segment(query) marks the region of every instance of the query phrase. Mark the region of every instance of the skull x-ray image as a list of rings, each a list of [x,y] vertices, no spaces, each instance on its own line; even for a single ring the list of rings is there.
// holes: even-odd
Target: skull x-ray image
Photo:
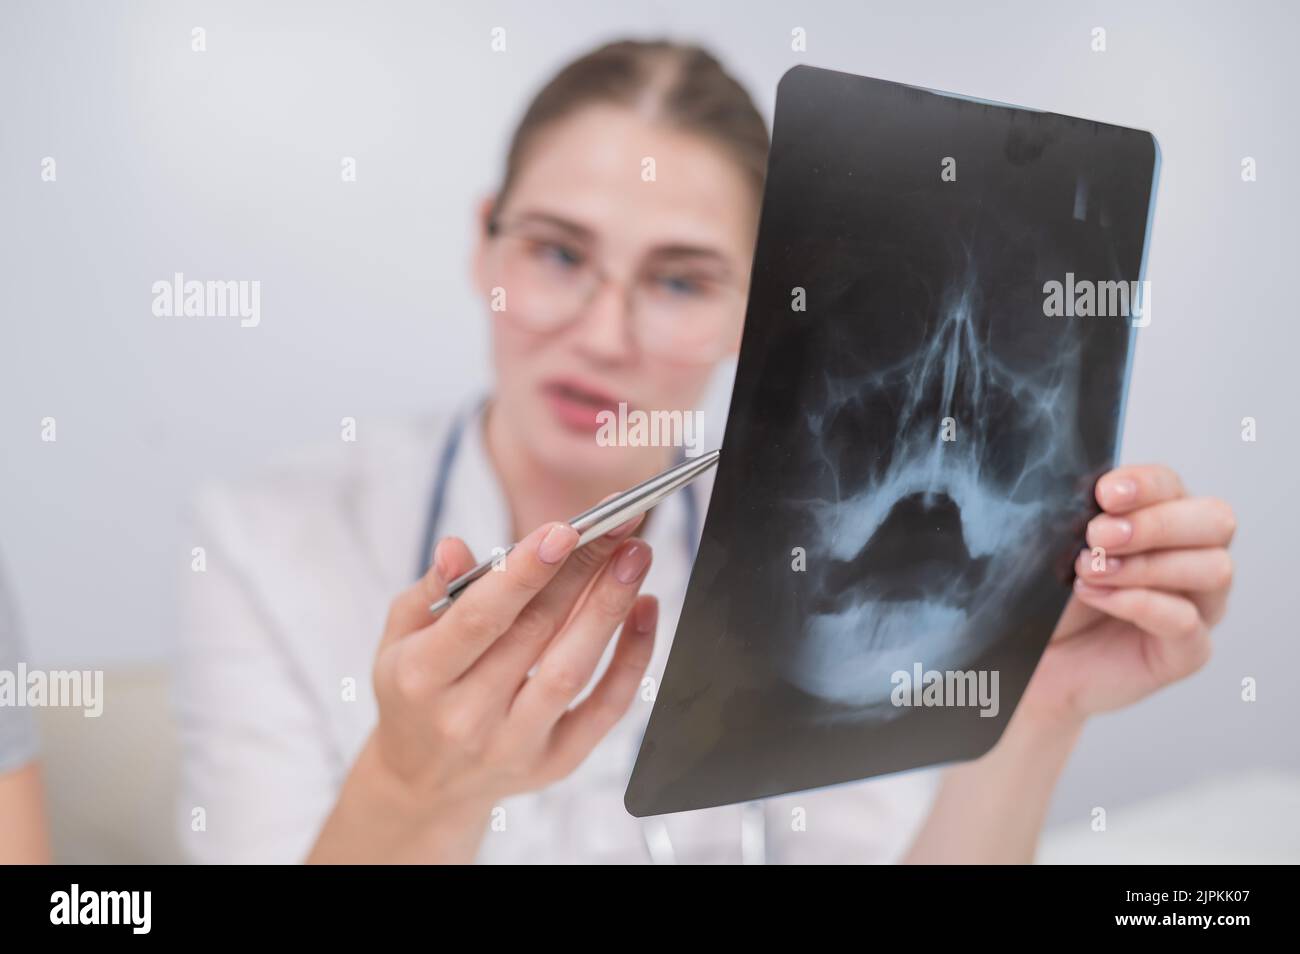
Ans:
[[[1153,315],[1143,268],[1158,160],[1155,139],[1146,132],[807,67],[795,67],[780,85],[743,342],[715,486],[680,622],[625,800],[633,815],[650,815],[738,802],[978,756],[993,746],[1011,717],[1069,597],[1073,563],[1096,505],[1092,485],[1115,461],[1135,336]]]

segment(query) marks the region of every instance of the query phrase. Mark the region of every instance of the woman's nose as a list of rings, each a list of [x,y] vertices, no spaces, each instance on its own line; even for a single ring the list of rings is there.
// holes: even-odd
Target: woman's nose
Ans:
[[[605,280],[596,290],[582,311],[575,326],[580,350],[601,363],[615,363],[625,360],[635,352],[636,344],[630,298],[625,287],[620,282]]]

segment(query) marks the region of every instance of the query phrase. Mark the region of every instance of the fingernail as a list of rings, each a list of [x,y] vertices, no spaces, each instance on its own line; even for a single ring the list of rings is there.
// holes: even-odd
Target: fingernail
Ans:
[[[1085,582],[1077,576],[1074,582],[1074,588],[1080,595],[1096,597],[1106,595],[1113,591],[1103,587],[1098,587]]]
[[[634,622],[634,628],[640,634],[645,635],[653,631],[656,619],[658,604],[654,598],[650,598],[637,603]]]
[[[621,583],[630,584],[636,581],[644,572],[650,561],[650,547],[642,541],[635,541],[627,546],[617,558],[613,568],[615,578]]]
[[[640,514],[625,521],[607,532],[606,536],[612,539],[618,539],[628,535],[637,527],[644,517],[644,514]]]
[[[540,543],[537,551],[539,559],[548,564],[556,564],[563,560],[571,551],[576,544],[579,537],[578,533],[571,527],[565,524],[555,524],[550,529]]]
[[[1096,575],[1111,574],[1117,571],[1122,564],[1121,558],[1105,554],[1097,555],[1090,550],[1085,549],[1080,552],[1077,562],[1077,566],[1080,571]]]
[[[1114,502],[1121,502],[1134,498],[1137,492],[1137,486],[1134,480],[1127,478],[1121,478],[1107,482],[1105,496]]]
[[[443,556],[443,545],[444,541],[439,541],[435,547],[433,559],[433,568],[435,575],[439,581],[448,582],[445,560]]]
[[[1091,544],[1095,546],[1108,547],[1121,545],[1129,541],[1132,536],[1133,530],[1131,522],[1125,519],[1104,515],[1093,519],[1088,537]]]

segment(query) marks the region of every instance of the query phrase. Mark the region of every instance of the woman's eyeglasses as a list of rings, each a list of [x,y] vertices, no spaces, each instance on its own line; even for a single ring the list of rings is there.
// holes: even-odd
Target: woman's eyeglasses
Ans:
[[[556,227],[539,224],[506,225],[494,220],[490,225],[493,282],[502,292],[491,306],[520,327],[537,332],[555,331],[577,318],[608,281],[622,286],[636,343],[646,353],[675,361],[711,363],[723,357],[733,344],[744,316],[744,288],[711,256],[688,250],[653,256],[627,279],[614,278],[585,243]]]

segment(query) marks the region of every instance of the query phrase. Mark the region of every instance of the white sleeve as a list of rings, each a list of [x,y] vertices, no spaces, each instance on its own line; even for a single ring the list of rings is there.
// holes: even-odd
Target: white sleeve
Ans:
[[[942,777],[942,768],[927,768],[768,800],[765,809],[765,820],[774,856],[768,861],[789,864],[872,864],[901,862],[930,812]]]
[[[214,492],[199,507],[197,543],[205,548],[205,571],[187,571],[185,611],[174,702],[181,745],[181,776],[176,814],[181,848],[190,860],[203,863],[292,863],[304,860],[331,807],[339,780],[336,759],[323,732],[320,715],[285,649],[274,620],[258,602],[252,567],[235,565],[230,554],[244,548],[223,546],[223,538],[239,532],[238,509]]]

